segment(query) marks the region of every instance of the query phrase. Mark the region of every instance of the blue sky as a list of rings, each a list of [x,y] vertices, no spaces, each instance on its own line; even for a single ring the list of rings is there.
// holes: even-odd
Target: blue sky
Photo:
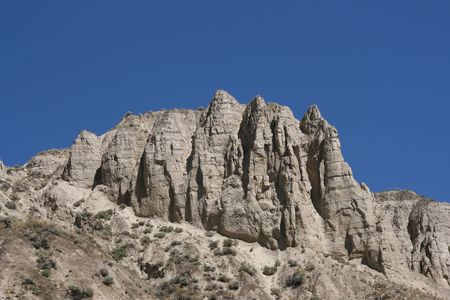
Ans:
[[[449,178],[450,160],[449,118],[450,108],[450,0],[424,1],[205,1],[0,1],[0,158],[9,165],[22,164],[37,152],[50,148],[68,147],[82,128],[101,134],[115,125],[126,111],[139,112],[178,107],[195,108],[208,105],[215,89],[225,89],[242,102],[249,102],[255,94],[261,94],[267,100],[290,106],[299,119],[310,104],[317,103],[323,114],[340,132],[344,155],[352,167],[357,179],[365,182],[375,191],[393,188],[407,188],[439,200],[450,200]]]

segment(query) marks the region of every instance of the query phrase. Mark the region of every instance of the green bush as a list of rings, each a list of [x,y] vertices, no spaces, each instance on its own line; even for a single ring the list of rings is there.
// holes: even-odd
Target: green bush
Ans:
[[[214,272],[216,270],[215,266],[213,266],[208,264],[204,264],[203,266],[203,270],[206,272]]]
[[[183,232],[183,229],[178,227],[174,229],[175,234],[176,233],[180,233]]]
[[[315,269],[315,265],[310,262],[308,262],[305,267],[305,270],[309,272],[314,270]]]
[[[215,232],[214,234],[214,231],[206,231],[205,234],[205,236],[210,237],[214,236]]]
[[[174,227],[172,226],[161,226],[159,229],[160,232],[169,233],[173,231],[174,229]]]
[[[232,247],[234,245],[234,241],[231,239],[225,239],[223,242],[223,247]]]
[[[296,271],[296,272],[287,278],[286,282],[286,286],[288,287],[295,288],[300,286],[303,282],[303,275],[300,271]]]
[[[277,271],[277,267],[273,266],[265,266],[262,271],[264,275],[269,276],[274,275]]]
[[[111,276],[106,276],[103,280],[102,282],[104,282],[102,283],[108,286],[110,286],[114,283],[114,279]]]
[[[50,269],[44,269],[41,271],[41,275],[48,278],[49,276],[50,278],[51,273]]]
[[[214,249],[213,254],[216,256],[224,256],[229,255],[236,256],[237,253],[235,249],[230,247],[222,247],[222,249],[216,248]]]
[[[22,285],[33,285],[35,284],[32,278],[26,277],[28,278],[26,278],[22,281]]]
[[[240,267],[239,270],[240,272],[244,272],[250,275],[251,276],[253,276],[256,272],[255,268],[253,267],[249,264],[245,262],[243,262]]]
[[[163,232],[158,232],[154,234],[154,237],[161,239],[165,237],[165,233]]]
[[[38,265],[39,269],[43,270],[46,269],[56,269],[56,262],[42,254],[40,254],[37,260]]]
[[[181,287],[185,287],[189,285],[189,278],[187,276],[183,275],[177,275],[172,279],[172,283],[180,286]]]
[[[93,290],[89,288],[83,289],[75,285],[70,285],[68,288],[68,295],[74,300],[79,300],[87,298],[92,298],[94,294]]]
[[[220,282],[226,283],[230,281],[230,278],[223,274],[221,274],[218,278],[217,280]]]
[[[232,281],[232,282],[228,284],[228,289],[233,290],[238,290],[239,288],[239,282],[237,281]]]
[[[108,220],[112,217],[113,213],[113,210],[111,209],[107,209],[109,210],[104,210],[97,213],[94,217],[100,219],[104,219]]]
[[[7,203],[6,201],[5,207],[9,209],[14,210],[17,208],[16,203],[12,201],[8,201]]]
[[[236,256],[237,253],[236,250],[230,247],[223,247],[222,250],[222,255],[231,255]]]
[[[270,290],[272,295],[277,296],[279,296],[281,292],[281,290],[277,288],[271,288]]]
[[[109,271],[105,268],[101,268],[99,272],[102,277],[105,277],[109,275]]]
[[[212,250],[217,248],[218,246],[218,241],[210,241],[209,244],[209,248]]]
[[[112,250],[111,255],[112,256],[114,260],[119,261],[125,257],[127,256],[126,246],[117,246]]]
[[[174,240],[176,241],[172,241],[170,245],[173,246],[178,246],[182,244],[182,242],[178,240]]]
[[[146,236],[142,237],[140,241],[142,246],[145,246],[151,243],[151,240],[149,236]]]
[[[290,259],[288,261],[288,266],[291,267],[297,267],[298,265],[299,264],[295,261]]]

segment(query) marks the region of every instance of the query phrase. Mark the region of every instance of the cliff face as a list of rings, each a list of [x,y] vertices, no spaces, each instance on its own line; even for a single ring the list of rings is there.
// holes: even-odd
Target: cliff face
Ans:
[[[373,197],[365,186],[360,186],[353,178],[351,170],[342,157],[337,131],[322,118],[316,106],[311,107],[301,122],[295,119],[289,108],[274,104],[266,104],[261,97],[257,97],[247,106],[239,104],[233,97],[223,91],[218,91],[207,109],[199,111],[173,110],[126,117],[116,128],[102,137],[97,137],[90,133],[82,132],[71,149],[70,156],[63,178],[80,185],[93,188],[97,185],[104,185],[110,188],[117,202],[132,206],[137,215],[148,217],[156,216],[174,222],[187,221],[208,230],[214,230],[223,235],[249,242],[258,242],[265,247],[273,249],[301,246],[318,248],[353,258],[359,258],[371,253],[371,234],[374,230]]]
[[[190,223],[199,228],[216,232],[224,236],[251,243],[256,242],[265,248],[283,250],[294,248],[304,251],[308,249],[347,261],[356,262],[393,278],[410,276],[401,273],[421,274],[433,279],[444,288],[449,288],[450,256],[450,205],[429,201],[412,193],[391,192],[374,195],[365,184],[359,184],[354,178],[351,169],[343,157],[337,130],[324,119],[316,106],[311,106],[299,122],[289,108],[271,103],[258,96],[247,105],[240,104],[225,91],[217,91],[207,109],[193,110],[172,110],[125,116],[115,128],[101,136],[85,131],[81,132],[70,150],[35,156],[23,170],[11,170],[0,164],[0,176],[7,178],[7,172],[22,180],[30,180],[30,172],[41,188],[35,194],[57,204],[68,199],[57,199],[62,190],[55,187],[55,181],[66,181],[72,189],[98,191],[108,196],[111,202],[130,206],[137,217],[155,218],[176,223]]]
[[[172,110],[127,117],[114,129],[100,138],[83,131],[71,149],[66,172],[68,180],[92,188],[100,184],[112,189],[117,202],[132,206],[137,215],[147,217],[155,216],[174,222],[186,221],[208,230],[214,230],[223,235],[249,242],[255,242],[272,249],[302,246],[353,259],[359,259],[373,269],[384,272],[380,230],[376,231],[375,198],[367,186],[356,182],[350,168],[343,158],[337,130],[324,119],[316,106],[310,107],[301,121],[296,120],[289,108],[271,103],[267,104],[259,95],[248,105],[239,104],[232,96],[223,91],[217,91],[207,110]],[[435,277],[448,276],[448,266],[440,258],[435,258],[420,246],[424,241],[429,249],[445,249],[445,245],[439,245],[424,227],[431,228],[422,217],[431,209],[418,205],[405,213],[412,213],[407,228],[414,248],[410,264],[413,270]],[[434,206],[446,206],[434,202]],[[444,237],[443,244],[449,244]]]

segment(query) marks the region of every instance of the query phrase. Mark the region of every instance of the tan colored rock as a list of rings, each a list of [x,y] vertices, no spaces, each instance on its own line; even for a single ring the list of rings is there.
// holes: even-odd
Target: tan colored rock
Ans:
[[[131,199],[131,195],[134,185],[133,179],[137,177],[138,166],[148,137],[158,113],[148,113],[140,116],[130,115],[124,118],[119,125],[115,128],[113,136],[103,152],[101,165],[98,178],[96,178],[96,184],[104,184],[111,187],[116,194],[116,200],[120,203],[130,203]]]
[[[167,110],[136,115],[126,115],[116,127],[101,136],[85,131],[81,132],[70,149],[49,151],[38,154],[22,167],[9,168],[0,163],[0,201],[2,207],[12,200],[17,207],[1,210],[2,215],[18,218],[34,215],[64,227],[90,236],[106,256],[114,252],[127,255],[117,264],[132,270],[137,278],[147,278],[152,291],[150,298],[191,297],[194,290],[199,298],[213,297],[269,299],[278,293],[280,299],[331,299],[335,298],[358,299],[390,297],[413,299],[450,298],[450,205],[429,200],[410,191],[392,191],[373,194],[367,185],[356,181],[350,167],[344,160],[337,130],[323,118],[317,106],[311,106],[299,122],[288,107],[267,102],[259,95],[247,105],[241,104],[227,92],[218,90],[206,110]],[[293,275],[303,275],[300,287],[286,286]],[[118,298],[125,294],[112,289],[105,291],[97,289],[100,294]],[[268,276],[265,269],[275,268],[275,273]],[[133,295],[134,299],[146,298],[142,293]],[[241,241],[228,241],[225,237]],[[0,271],[0,288],[3,281]]]
[[[84,187],[93,187],[95,176],[101,165],[102,151],[102,139],[93,133],[86,131],[82,131],[76,139],[73,146],[71,147],[69,160],[62,176],[65,180],[71,181]]]
[[[364,263],[378,270],[383,272],[382,259],[378,245],[378,238],[375,233],[374,198],[367,186],[358,184],[353,177],[352,171],[342,156],[337,130],[322,118],[317,106],[312,106],[305,115],[300,124],[303,131],[309,138],[309,145],[307,169],[311,186],[311,200],[324,221],[326,230],[331,247],[330,251],[336,255],[347,256],[351,259],[361,258]]]
[[[146,144],[140,163],[138,174],[136,180],[136,187],[133,196],[133,206],[137,214],[144,216],[158,216],[167,220],[177,222],[185,219],[185,208],[188,179],[186,166],[188,158],[191,153],[191,138],[196,125],[195,114],[191,111],[174,110],[165,112],[159,116],[155,122]]]

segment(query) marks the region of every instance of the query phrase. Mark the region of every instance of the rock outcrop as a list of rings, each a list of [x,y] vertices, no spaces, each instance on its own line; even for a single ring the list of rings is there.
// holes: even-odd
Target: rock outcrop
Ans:
[[[23,168],[7,168],[0,160],[0,177],[2,184],[1,199],[27,198],[34,207],[41,202],[44,208],[51,207],[51,212],[46,212],[51,218],[62,219],[74,218],[80,223],[104,225],[104,221],[89,221],[91,215],[85,212],[73,213],[70,207],[77,207],[84,202],[86,208],[128,206],[132,209],[135,218],[156,219],[166,222],[189,223],[199,230],[215,231],[221,235],[249,243],[257,243],[271,250],[308,252],[312,251],[337,260],[365,266],[395,282],[411,281],[426,285],[435,282],[445,289],[450,287],[450,206],[427,199],[408,191],[395,191],[373,194],[366,184],[356,182],[350,167],[344,160],[337,130],[323,118],[317,106],[311,106],[299,122],[288,107],[266,102],[261,96],[257,96],[247,105],[241,104],[225,91],[217,91],[207,109],[191,110],[168,110],[135,115],[127,114],[117,126],[101,136],[85,131],[81,132],[70,149],[44,152],[34,157]],[[165,258],[165,251],[154,252],[148,248],[141,259],[140,270],[151,276],[161,275],[158,270],[164,264],[155,264],[154,260]],[[129,229],[128,217],[113,218],[114,235]]]
[[[73,145],[63,177],[89,188],[99,184],[109,187],[116,198],[111,200],[132,206],[137,216],[158,217],[174,222],[185,221],[226,236],[260,244],[271,249],[282,249],[299,246],[317,248],[327,253],[351,259],[358,259],[374,269],[384,273],[383,252],[380,248],[381,238],[376,229],[375,198],[366,185],[357,183],[350,168],[343,158],[337,130],[322,117],[317,106],[311,106],[299,122],[288,108],[272,103],[267,104],[259,95],[247,105],[240,104],[225,91],[217,91],[207,109],[195,111],[185,110],[172,110],[125,117],[117,127],[102,137],[83,131]]]

